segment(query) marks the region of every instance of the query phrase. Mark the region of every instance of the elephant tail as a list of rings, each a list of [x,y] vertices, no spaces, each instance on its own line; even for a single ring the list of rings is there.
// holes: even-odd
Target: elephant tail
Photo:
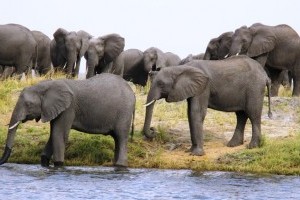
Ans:
[[[268,77],[267,80],[267,82],[266,82],[268,93],[268,117],[271,118],[272,118],[271,105],[271,90],[270,92],[271,85],[271,81]]]
[[[132,121],[131,132],[131,137],[130,141],[133,142],[134,128],[135,112],[135,109],[134,109],[132,117]]]

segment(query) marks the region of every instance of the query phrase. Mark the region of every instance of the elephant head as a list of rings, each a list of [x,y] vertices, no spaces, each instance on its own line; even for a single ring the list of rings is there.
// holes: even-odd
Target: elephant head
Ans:
[[[144,64],[146,71],[150,72],[151,71],[158,71],[162,68],[166,66],[166,57],[165,59],[164,54],[160,49],[153,47],[151,47],[144,51]]]
[[[81,57],[82,57],[88,48],[88,42],[92,37],[90,34],[82,30],[77,32],[73,31],[69,32],[62,28],[60,28],[53,34],[54,38],[51,45],[51,57],[54,67],[59,67],[63,68],[65,64],[65,70],[68,75],[72,75],[74,77],[78,75],[79,71]]]
[[[175,66],[171,68],[164,68],[157,72],[153,81],[147,97],[146,107],[146,113],[143,131],[145,136],[150,139],[154,137],[154,133],[150,129],[151,120],[155,101],[164,98],[168,102],[176,102],[181,101],[188,98],[193,97],[202,93],[206,87],[209,81],[209,79],[201,70],[194,67],[189,66],[185,65]]]
[[[125,43],[125,39],[119,35],[117,34],[111,34],[100,37],[91,39],[90,38],[88,49],[85,54],[86,61],[87,73],[86,78],[90,78],[96,74],[104,72],[108,72],[107,69],[110,63],[117,58],[120,53],[124,50]]]
[[[206,49],[206,51],[203,58],[205,60],[219,60],[224,59],[227,55],[229,51],[230,46],[231,48],[232,38],[233,32],[226,32],[222,34],[219,37],[211,39]]]
[[[0,160],[0,165],[6,163],[10,155],[13,144],[16,131],[19,124],[26,121],[35,119],[37,121],[47,122],[52,120],[56,117],[71,105],[73,97],[73,93],[69,87],[63,81],[55,82],[49,81],[45,81],[37,85],[30,87],[24,89],[21,93],[12,114],[9,125],[7,138],[5,150],[1,159]]]
[[[237,29],[232,37],[232,44],[229,51],[229,56],[244,54],[252,58],[260,56],[273,50],[275,46],[276,42],[275,41],[276,37],[274,33],[269,29],[265,26],[259,23],[257,23],[248,28],[245,26],[240,27],[242,28]]]

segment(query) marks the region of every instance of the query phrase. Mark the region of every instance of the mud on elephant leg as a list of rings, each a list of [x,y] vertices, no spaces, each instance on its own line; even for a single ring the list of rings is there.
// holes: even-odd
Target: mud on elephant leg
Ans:
[[[248,119],[247,114],[243,111],[239,111],[237,112],[236,113],[237,124],[236,126],[233,137],[231,139],[228,143],[227,146],[229,147],[233,147],[241,145],[244,143],[244,131],[247,119]]]

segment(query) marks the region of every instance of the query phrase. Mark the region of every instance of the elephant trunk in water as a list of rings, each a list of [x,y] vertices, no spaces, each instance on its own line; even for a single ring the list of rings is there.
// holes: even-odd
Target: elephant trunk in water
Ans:
[[[0,165],[1,165],[7,162],[7,161],[10,156],[14,140],[16,131],[18,126],[20,122],[19,120],[18,122],[14,123],[10,123],[9,130],[8,128],[8,133],[6,143],[5,149],[1,159],[0,160]]]
[[[10,156],[14,141],[15,136],[18,126],[25,118],[24,111],[20,112],[20,109],[18,109],[20,106],[18,102],[12,114],[12,116],[9,125],[8,132],[7,136],[5,149],[1,159],[0,160],[0,165],[1,165],[7,162],[7,161]]]

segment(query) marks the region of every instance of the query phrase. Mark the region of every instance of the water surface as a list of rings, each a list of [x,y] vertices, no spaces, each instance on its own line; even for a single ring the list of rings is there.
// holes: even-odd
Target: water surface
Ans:
[[[32,200],[41,199],[120,199],[124,200],[131,199],[157,199],[258,199],[300,199],[300,177],[296,176],[261,176],[249,174],[244,174],[228,172],[196,172],[189,170],[167,170],[145,169],[131,169],[127,172],[116,172],[114,168],[104,167],[67,167],[58,170],[42,168],[38,165],[8,164],[0,165],[0,199],[30,199]]]

